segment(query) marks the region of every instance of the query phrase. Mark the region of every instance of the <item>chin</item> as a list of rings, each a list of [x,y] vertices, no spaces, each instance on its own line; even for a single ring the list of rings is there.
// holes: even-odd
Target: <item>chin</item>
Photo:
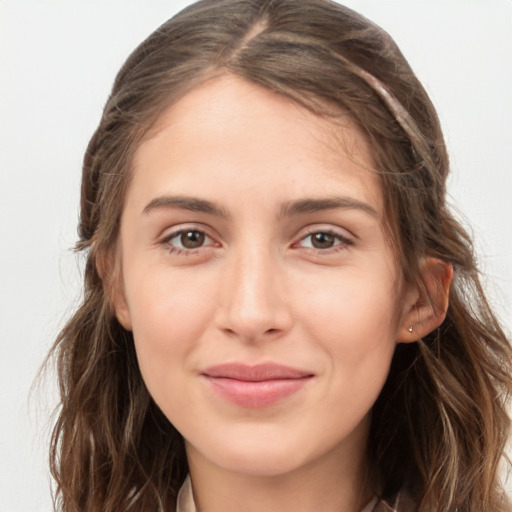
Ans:
[[[261,427],[257,431],[245,432],[241,435],[232,435],[227,438],[218,438],[212,443],[195,447],[194,451],[199,452],[214,465],[226,471],[248,476],[273,477],[290,473],[308,463],[309,459],[315,459],[315,453],[308,453],[312,450],[300,449],[304,443],[295,436],[291,435],[286,436],[267,431]]]
[[[302,466],[304,462],[298,458],[296,453],[281,453],[275,450],[272,450],[267,447],[266,451],[258,450],[253,453],[247,450],[243,453],[224,453],[222,457],[219,456],[218,465],[227,471],[242,475],[262,477],[274,477],[290,473]]]

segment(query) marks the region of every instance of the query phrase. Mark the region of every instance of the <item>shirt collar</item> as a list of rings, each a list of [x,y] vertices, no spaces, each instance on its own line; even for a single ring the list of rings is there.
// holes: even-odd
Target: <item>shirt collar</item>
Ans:
[[[413,503],[406,495],[399,493],[393,506],[391,506],[383,501],[375,497],[365,506],[361,512],[407,512],[415,510]],[[177,505],[176,512],[197,512],[193,495],[190,475],[187,476],[179,491],[177,499]]]

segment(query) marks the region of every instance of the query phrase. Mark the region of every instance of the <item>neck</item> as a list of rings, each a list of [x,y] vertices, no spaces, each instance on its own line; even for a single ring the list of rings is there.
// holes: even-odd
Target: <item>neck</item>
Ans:
[[[241,510],[248,512],[311,512],[321,510],[325,512],[359,512],[370,501],[372,494],[367,475],[367,467],[364,443],[361,450],[356,443],[348,446],[344,445],[297,469],[278,475],[252,475],[228,470],[214,465],[205,459],[191,447],[187,447],[194,498],[198,512],[237,512]]]

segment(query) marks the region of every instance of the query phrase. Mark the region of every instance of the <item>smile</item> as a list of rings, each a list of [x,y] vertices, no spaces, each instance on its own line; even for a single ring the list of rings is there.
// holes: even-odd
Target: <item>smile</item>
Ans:
[[[202,372],[202,376],[207,380],[213,391],[224,399],[238,406],[248,408],[260,408],[270,406],[296,393],[302,388],[314,377],[312,373],[289,367],[270,363],[253,366],[238,364],[227,364],[211,367]]]

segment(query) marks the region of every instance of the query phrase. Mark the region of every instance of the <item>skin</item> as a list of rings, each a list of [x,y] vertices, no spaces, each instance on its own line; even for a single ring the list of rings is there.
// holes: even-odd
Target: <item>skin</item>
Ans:
[[[166,416],[184,436],[196,503],[202,512],[239,510],[252,511],[360,510],[372,495],[365,483],[365,452],[371,408],[385,382],[396,342],[412,342],[442,322],[442,312],[435,313],[419,290],[403,285],[383,223],[382,192],[367,142],[347,118],[342,128],[320,119],[270,91],[232,76],[223,76],[197,86],[166,111],[135,155],[133,178],[127,193],[120,230],[121,277],[114,298],[117,317],[124,327],[133,331],[139,366],[149,391]],[[304,370],[313,375],[299,391],[267,407],[251,408],[234,404],[216,393],[202,373],[209,366],[233,362],[250,365],[273,362]],[[434,260],[424,262],[426,289],[438,290],[443,311],[450,277],[447,267]],[[303,201],[335,199],[337,206],[316,203],[308,209]]]

